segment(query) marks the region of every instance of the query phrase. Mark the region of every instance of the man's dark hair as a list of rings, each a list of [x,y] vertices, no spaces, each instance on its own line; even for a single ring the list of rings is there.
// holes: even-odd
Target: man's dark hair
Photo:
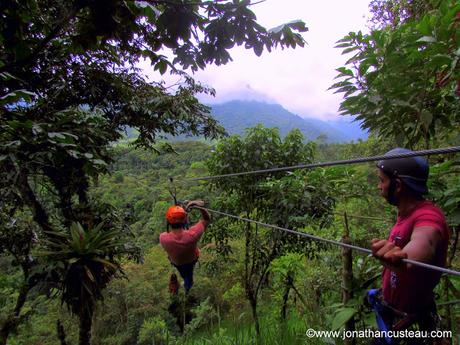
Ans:
[[[173,229],[177,229],[184,228],[185,224],[181,223],[177,223],[173,224],[170,224],[171,228]]]

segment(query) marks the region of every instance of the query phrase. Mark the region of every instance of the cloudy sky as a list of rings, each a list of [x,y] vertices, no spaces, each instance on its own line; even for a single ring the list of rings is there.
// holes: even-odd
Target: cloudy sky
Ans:
[[[341,55],[341,50],[334,47],[335,43],[350,31],[365,30],[368,17],[368,0],[267,0],[252,7],[258,18],[258,22],[268,28],[297,19],[303,20],[310,30],[303,35],[308,44],[303,48],[276,50],[271,53],[265,52],[259,58],[251,51],[238,46],[230,51],[234,61],[222,66],[208,66],[205,71],[200,71],[195,74],[196,79],[216,89],[217,94],[214,99],[202,98],[205,103],[219,103],[232,99],[255,99],[279,103],[288,110],[303,117],[314,117],[327,120],[336,119],[341,97],[327,90],[336,74],[335,69],[343,65],[346,58]]]

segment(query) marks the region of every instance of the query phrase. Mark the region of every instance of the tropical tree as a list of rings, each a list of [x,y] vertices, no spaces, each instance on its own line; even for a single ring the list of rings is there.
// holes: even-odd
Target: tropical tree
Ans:
[[[220,191],[220,197],[215,205],[229,212],[262,221],[282,227],[301,229],[307,225],[320,225],[326,223],[334,204],[330,187],[332,182],[321,169],[311,173],[299,172],[289,174],[285,172],[273,172],[265,174],[244,175],[236,177],[212,180],[212,187]],[[277,129],[269,129],[261,126],[248,129],[245,137],[233,136],[219,142],[213,155],[208,162],[209,171],[213,176],[233,172],[258,170],[311,162],[314,150],[314,143],[303,144],[303,135],[297,130],[292,131],[282,140]],[[285,253],[299,251],[311,257],[315,255],[315,250],[304,238],[266,228],[248,222],[240,227],[241,232],[232,234],[227,231],[228,225],[216,224],[208,231],[218,245],[226,244],[226,239],[236,236],[243,236],[245,245],[244,272],[243,282],[247,298],[251,307],[256,333],[260,334],[259,318],[257,310],[259,297],[268,275],[271,262]]]
[[[338,68],[338,82],[331,87],[345,96],[340,108],[344,115],[356,115],[363,125],[384,140],[395,140],[397,144],[416,148],[446,145],[458,145],[458,130],[460,123],[460,66],[458,62],[460,57],[460,2],[453,0],[414,1],[398,0],[375,0],[370,4],[373,14],[371,31],[368,35],[354,31],[339,41],[337,47],[342,48],[344,54],[353,54],[344,67]],[[453,244],[449,252],[448,265],[456,266],[459,218],[460,186],[456,177],[458,173],[458,160],[452,155],[446,155],[441,158],[430,158],[433,163],[430,181],[430,197],[445,211],[449,225],[453,232]],[[443,286],[443,297],[447,302],[457,291],[446,276]],[[443,306],[447,328],[452,329],[455,324],[455,318],[448,303]]]
[[[430,147],[433,143],[446,142],[457,130],[459,125],[460,69],[458,62],[460,55],[460,6],[458,1],[443,0],[435,7],[417,11],[412,15],[406,14],[404,21],[395,25],[385,25],[380,29],[373,29],[368,35],[361,32],[352,32],[339,41],[337,47],[343,48],[343,53],[353,54],[344,67],[338,68],[338,82],[330,87],[345,95],[340,108],[342,114],[357,115],[357,120],[361,121],[364,127],[374,131],[381,137],[396,139],[399,145],[405,145],[411,147]],[[402,1],[398,3],[413,3]]]
[[[48,240],[53,251],[58,251],[58,243],[67,244],[79,223],[85,237],[100,223],[106,224],[97,231],[110,233],[111,212],[90,199],[88,191],[91,182],[106,172],[111,159],[110,147],[128,127],[139,131],[136,145],[151,148],[159,135],[188,133],[213,138],[223,134],[223,130],[209,114],[209,109],[196,100],[196,93],[214,93],[211,89],[202,86],[184,72],[188,68],[195,71],[213,63],[220,65],[232,60],[228,50],[235,45],[244,45],[259,55],[274,48],[303,46],[304,41],[299,32],[307,30],[303,22],[293,22],[269,31],[258,24],[249,1],[105,1],[89,1],[7,0],[0,3],[0,37],[0,168],[2,194],[20,201],[19,205],[30,211],[41,230],[40,241]],[[64,271],[56,270],[61,275],[56,281],[75,281],[84,267],[90,267],[91,275],[84,269],[86,283],[93,274],[97,292],[120,270],[113,255],[103,252],[89,258],[93,264],[84,265],[68,260]],[[182,78],[182,82],[174,88],[167,87],[161,80],[149,82],[136,65],[144,58],[149,59],[154,69],[163,74],[168,70]],[[89,344],[93,301],[87,301],[86,312],[76,312],[80,317],[80,344]],[[77,297],[59,284],[65,302],[75,311],[75,305],[91,297],[85,292]],[[68,246],[69,256],[81,258],[76,246]],[[54,260],[65,260],[61,255],[49,255]],[[111,264],[95,264],[103,258]],[[101,295],[95,292],[91,298],[97,300]]]
[[[12,332],[16,331],[19,324],[26,316],[21,311],[26,301],[28,294],[37,284],[38,280],[32,269],[36,266],[36,259],[32,255],[32,248],[34,244],[37,228],[36,224],[32,221],[30,214],[24,214],[14,209],[18,208],[8,200],[3,199],[0,203],[2,207],[0,211],[0,259],[2,259],[10,265],[10,275],[14,272],[16,267],[19,267],[20,271],[18,283],[19,289],[13,294],[12,299],[11,308],[4,308],[10,304],[5,302],[10,296],[2,297],[2,303],[0,322],[0,344],[6,344],[8,337]]]
[[[410,0],[412,1],[404,0],[372,0],[369,5],[369,7],[371,14],[370,22],[372,27],[378,29],[388,27],[397,27],[406,21],[415,19],[418,20],[428,12],[437,8],[442,0]]]

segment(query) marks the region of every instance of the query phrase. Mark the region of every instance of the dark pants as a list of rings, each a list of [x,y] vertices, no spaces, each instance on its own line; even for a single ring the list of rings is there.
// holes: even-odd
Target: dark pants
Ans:
[[[176,267],[180,274],[180,275],[184,281],[184,286],[186,294],[190,290],[193,285],[193,275],[194,267],[197,261],[194,261],[194,262],[186,264],[181,265],[177,265],[173,264],[174,267]]]

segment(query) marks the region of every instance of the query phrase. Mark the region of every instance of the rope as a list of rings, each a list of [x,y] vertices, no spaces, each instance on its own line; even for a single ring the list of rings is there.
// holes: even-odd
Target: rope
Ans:
[[[293,166],[276,168],[257,170],[209,176],[199,177],[187,179],[189,181],[209,180],[213,179],[229,177],[235,176],[250,175],[274,172],[298,170],[299,169],[310,169],[318,167],[353,164],[367,162],[400,158],[404,158],[418,156],[425,156],[435,154],[444,154],[460,152],[460,146],[453,147],[441,148],[436,149],[424,150],[398,154],[356,158],[357,159],[341,160],[297,165]]]
[[[173,178],[171,177],[169,177],[169,185],[168,190],[170,194],[174,201],[174,205],[178,205],[177,197],[177,193]]]
[[[353,245],[323,238],[313,235],[289,229],[247,218],[237,216],[223,212],[201,207],[196,206],[195,208],[201,209],[213,213],[235,219],[256,224],[261,225],[261,226],[278,230],[297,235],[303,237],[311,239],[315,241],[322,242],[354,250],[365,254],[372,255],[372,251],[368,249]],[[413,265],[456,276],[460,276],[460,272],[453,270],[428,264],[421,262],[409,259],[402,259],[402,262],[409,263]]]

